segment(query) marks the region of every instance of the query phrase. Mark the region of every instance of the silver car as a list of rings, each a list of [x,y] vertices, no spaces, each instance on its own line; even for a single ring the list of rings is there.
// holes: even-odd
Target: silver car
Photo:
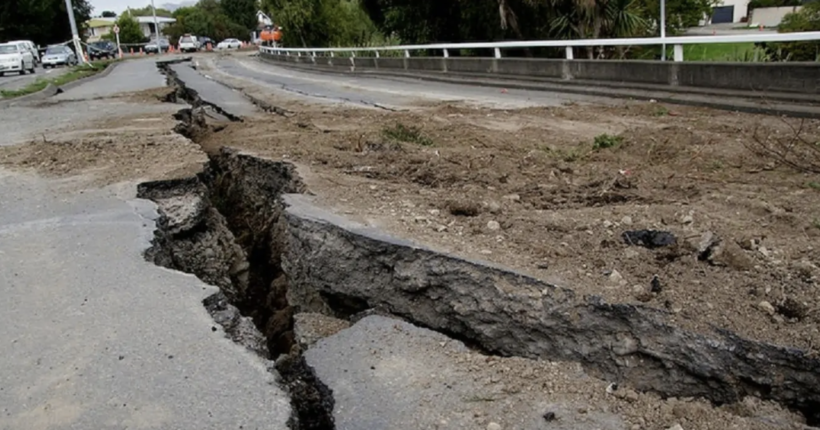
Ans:
[[[70,66],[78,64],[78,60],[73,50],[64,45],[56,45],[52,46],[49,46],[42,58],[42,64],[44,68],[54,67],[62,65]]]

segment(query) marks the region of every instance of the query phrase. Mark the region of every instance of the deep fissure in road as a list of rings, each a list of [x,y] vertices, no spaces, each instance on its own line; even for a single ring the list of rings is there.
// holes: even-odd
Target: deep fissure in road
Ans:
[[[161,265],[195,274],[208,283],[219,286],[222,292],[206,300],[205,306],[233,339],[255,351],[276,359],[296,412],[292,428],[332,428],[333,395],[306,364],[293,337],[293,312],[317,312],[345,317],[365,309],[380,309],[413,323],[463,339],[499,355],[581,362],[592,375],[664,396],[701,397],[718,404],[732,403],[748,395],[773,400],[803,413],[811,425],[820,422],[820,361],[800,351],[756,342],[722,330],[710,336],[684,331],[671,323],[667,312],[642,306],[608,304],[595,297],[577,298],[572,290],[560,288],[523,275],[350,230],[307,216],[288,214],[283,195],[304,193],[305,187],[291,164],[262,159],[227,149],[209,153],[210,161],[198,178],[141,184],[140,196],[157,202],[162,215],[148,258]],[[176,90],[190,99],[193,108],[180,111],[177,131],[195,140],[212,131],[194,92]]]
[[[288,280],[281,267],[281,225],[282,205],[278,198],[281,194],[302,192],[305,188],[291,164],[265,161],[226,150],[208,154],[210,160],[198,176],[186,179],[149,182],[138,185],[138,197],[155,201],[161,214],[153,244],[145,253],[146,258],[156,264],[196,275],[205,282],[219,287],[221,291],[203,300],[204,306],[231,339],[267,359],[275,360],[275,368],[285,389],[289,392],[293,413],[288,422],[290,428],[296,430],[327,430],[335,428],[332,413],[334,404],[331,390],[319,380],[304,359],[293,336],[293,309],[287,302]],[[205,109],[212,108],[228,120],[238,120],[217,107],[203,105],[195,91],[178,84],[167,63],[159,67],[164,71],[173,90],[164,98],[166,102],[188,101],[192,107],[182,109],[174,116],[179,122],[174,131],[195,141],[213,130],[206,121]]]

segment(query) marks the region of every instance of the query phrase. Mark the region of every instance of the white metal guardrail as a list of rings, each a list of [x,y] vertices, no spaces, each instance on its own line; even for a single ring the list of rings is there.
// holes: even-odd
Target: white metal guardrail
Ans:
[[[574,58],[573,48],[582,47],[674,45],[674,61],[683,61],[684,57],[683,45],[691,45],[722,43],[779,42],[820,41],[820,32],[798,32],[794,33],[773,33],[709,36],[685,36],[658,38],[583,39],[575,40],[546,40],[468,43],[445,43],[422,45],[408,45],[373,47],[327,48],[302,48],[260,47],[260,51],[271,54],[286,55],[307,55],[328,54],[332,57],[336,53],[350,53],[355,57],[356,52],[374,52],[377,58],[380,52],[395,51],[403,51],[404,57],[410,57],[412,51],[427,50],[442,50],[444,58],[449,57],[449,50],[472,49],[493,49],[495,58],[502,58],[502,49],[544,47],[565,48],[566,58],[570,60]]]

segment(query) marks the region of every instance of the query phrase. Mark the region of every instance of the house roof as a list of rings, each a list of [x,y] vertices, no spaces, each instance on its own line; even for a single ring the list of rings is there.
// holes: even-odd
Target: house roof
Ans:
[[[114,21],[105,20],[107,19],[101,19],[95,18],[87,21],[86,20],[86,25],[90,28],[94,28],[109,27],[113,26]]]
[[[117,18],[94,18],[86,21],[86,25],[90,28],[112,27],[114,24]],[[153,24],[154,20],[153,16],[140,16],[134,18],[141,24]],[[172,18],[156,16],[157,23],[162,24],[167,24],[176,22],[176,19]]]

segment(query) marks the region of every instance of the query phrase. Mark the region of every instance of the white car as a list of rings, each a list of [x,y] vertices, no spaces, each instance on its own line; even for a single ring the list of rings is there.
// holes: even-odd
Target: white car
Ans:
[[[242,46],[242,42],[237,39],[225,39],[217,45],[217,49],[221,50],[226,49],[240,49]]]
[[[32,54],[35,64],[35,65],[40,63],[40,57],[39,52],[36,45],[32,41],[22,40],[20,41],[12,41],[7,43],[19,44],[23,44]]]
[[[200,46],[196,36],[194,36],[187,34],[179,39],[179,50],[182,52],[195,52],[199,50]]]
[[[8,43],[4,44],[0,44],[0,76],[4,76],[8,72],[16,72],[22,75],[27,71],[32,74],[35,73],[35,65],[33,57],[31,53],[24,45],[17,43]]]

